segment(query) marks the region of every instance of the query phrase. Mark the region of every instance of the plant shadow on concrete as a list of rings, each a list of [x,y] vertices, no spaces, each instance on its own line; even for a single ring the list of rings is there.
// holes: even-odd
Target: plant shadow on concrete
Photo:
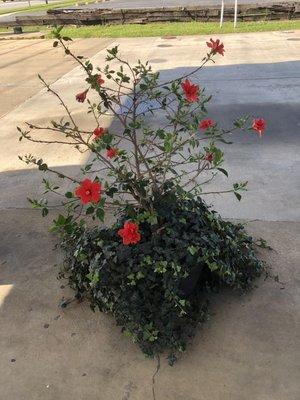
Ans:
[[[63,187],[44,178],[45,194],[57,194],[66,210],[54,220],[52,231],[59,233],[66,256],[61,276],[68,279],[78,298],[86,297],[94,308],[112,314],[124,333],[137,343],[146,355],[151,356],[167,351],[170,365],[175,362],[179,353],[185,350],[187,342],[194,334],[196,326],[207,319],[208,312],[205,294],[223,287],[245,291],[266,269],[255,253],[255,243],[241,225],[225,221],[206,205],[202,197],[207,193],[203,188],[219,174],[229,175],[223,167],[224,153],[218,144],[230,144],[232,135],[240,131],[253,131],[261,135],[265,127],[265,120],[242,117],[235,120],[230,129],[224,130],[212,119],[207,118],[207,104],[211,98],[189,78],[219,55],[224,55],[224,46],[219,40],[207,42],[208,52],[194,71],[162,83],[158,72],[154,72],[148,62],[132,65],[122,58],[117,47],[107,50],[106,67],[96,68],[84,57],[74,55],[68,47],[69,38],[61,35],[61,27],[54,31],[55,38],[54,47],[61,46],[65,53],[77,61],[86,74],[85,89],[75,97],[78,103],[88,103],[88,114],[94,121],[95,129],[80,128],[60,94],[56,92],[41,78],[48,91],[58,99],[67,114],[65,118],[42,127],[28,122],[27,129],[19,128],[20,140],[56,145],[72,146],[81,152],[91,152],[91,159],[81,168],[82,180],[49,167],[45,161],[31,154],[19,158],[26,163],[37,166],[40,171],[55,174],[58,178],[71,184],[74,189],[63,193]],[[235,182],[232,187],[215,193],[233,193],[239,201],[248,182]],[[33,207],[41,210],[44,217],[52,205],[44,198],[39,200],[29,199]],[[118,128],[105,129],[102,124],[104,118],[115,118],[118,122]],[[105,228],[103,223],[107,209],[114,210],[114,222]],[[42,131],[49,131],[58,136],[56,140],[35,135]]]

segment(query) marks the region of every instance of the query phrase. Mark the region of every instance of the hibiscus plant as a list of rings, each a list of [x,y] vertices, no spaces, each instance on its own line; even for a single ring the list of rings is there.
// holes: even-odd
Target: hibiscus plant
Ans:
[[[207,45],[208,52],[193,71],[171,80],[163,82],[158,71],[154,71],[149,63],[138,61],[133,65],[123,59],[117,46],[107,50],[106,66],[95,68],[89,60],[73,54],[68,45],[70,38],[62,36],[62,27],[54,30],[55,40],[54,47],[61,46],[65,53],[77,61],[86,75],[81,93],[74,93],[74,99],[87,106],[87,114],[93,121],[94,129],[81,128],[61,95],[40,77],[47,90],[56,97],[65,111],[66,117],[43,127],[28,121],[26,128],[18,128],[21,139],[58,146],[71,146],[80,152],[89,152],[90,158],[81,169],[81,176],[72,177],[51,167],[43,160],[31,154],[20,157],[22,161],[36,166],[47,175],[43,180],[46,194],[52,192],[63,198],[64,211],[55,217],[52,229],[60,233],[67,255],[62,275],[68,278],[78,297],[87,296],[93,307],[113,314],[125,333],[137,341],[146,354],[153,355],[165,349],[170,349],[170,364],[175,360],[174,351],[182,351],[196,324],[205,319],[206,309],[203,293],[204,289],[226,285],[235,288],[246,289],[250,282],[263,271],[263,265],[256,257],[253,249],[254,243],[241,226],[224,221],[201,200],[206,193],[205,184],[211,182],[218,173],[229,175],[223,167],[224,155],[221,146],[230,143],[228,138],[239,131],[254,132],[261,136],[265,128],[265,120],[242,117],[234,121],[230,130],[224,130],[211,118],[207,117],[207,105],[211,97],[193,81],[193,75],[218,56],[224,56],[224,44],[211,38]],[[217,193],[233,193],[239,201],[248,182],[237,182],[230,188],[221,188]],[[40,208],[44,217],[51,207],[47,199],[29,199],[34,208]],[[108,227],[104,226],[105,210],[113,210],[116,218]],[[59,180],[69,182],[72,189],[62,192]],[[57,174],[58,180],[50,182],[49,173]],[[51,133],[61,133],[59,139],[51,139]],[[113,119],[110,129],[104,122]]]

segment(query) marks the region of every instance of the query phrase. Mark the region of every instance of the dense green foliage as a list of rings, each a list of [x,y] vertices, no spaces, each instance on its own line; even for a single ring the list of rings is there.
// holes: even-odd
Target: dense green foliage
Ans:
[[[138,244],[131,246],[122,245],[116,233],[119,226],[131,215],[126,215],[111,228],[104,229],[80,230],[65,239],[64,246],[68,252],[63,275],[68,278],[78,297],[87,296],[93,309],[98,308],[102,311],[112,313],[125,334],[131,337],[147,355],[153,355],[168,349],[170,363],[174,362],[177,353],[184,350],[188,338],[192,336],[198,323],[204,322],[207,316],[206,291],[226,286],[235,289],[246,290],[254,279],[264,271],[263,263],[257,259],[253,249],[253,239],[246,234],[242,225],[225,221],[207,207],[200,199],[175,201],[169,198],[156,204],[157,224],[152,225],[147,222],[140,223],[143,238]]]

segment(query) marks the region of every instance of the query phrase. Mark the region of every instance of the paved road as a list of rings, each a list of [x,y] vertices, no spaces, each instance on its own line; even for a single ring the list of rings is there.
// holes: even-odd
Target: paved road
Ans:
[[[28,1],[8,1],[4,2],[0,0],[0,11],[7,10],[12,10],[20,8],[26,8],[30,5]],[[9,14],[0,15],[0,22],[9,22],[15,20],[16,15],[38,15],[38,13],[37,12],[27,11],[29,12],[22,13],[18,12]],[[31,6],[41,5],[46,4],[46,0],[31,0],[30,2]],[[62,0],[48,0],[48,4],[60,2]],[[40,12],[39,14],[43,15],[47,12],[43,11],[45,12]]]
[[[29,6],[29,1],[8,1],[4,2],[0,0],[0,10],[11,9],[23,7],[25,8]],[[44,0],[31,0],[30,3],[31,6],[40,5],[46,4],[46,1]],[[53,3],[59,2],[61,0],[48,0],[48,4]]]
[[[194,5],[220,5],[222,1],[218,0],[151,0],[151,2],[148,0],[112,0],[108,1],[103,1],[105,2],[78,6],[78,7],[75,6],[65,7],[71,9],[105,9],[109,8],[112,9],[121,8],[125,9],[134,8],[147,8],[164,7],[168,7]],[[238,4],[246,4],[255,3],[264,4],[272,2],[272,0],[238,0]],[[20,14],[16,13],[11,15],[6,15],[0,16],[0,22],[7,22],[12,21]],[[38,16],[45,15],[46,11],[32,12],[29,11],[21,15],[32,15]],[[225,0],[225,6],[234,4],[234,0]]]
[[[83,8],[91,9],[108,8],[145,8],[166,7],[170,7],[194,5],[215,5],[217,6],[221,4],[221,0],[151,0],[151,2],[148,0],[111,0],[106,2],[98,4],[91,4],[80,7]],[[246,4],[259,3],[261,4],[266,3],[270,3],[270,0],[238,0],[238,4]],[[234,4],[234,0],[225,0],[225,5],[230,5]]]

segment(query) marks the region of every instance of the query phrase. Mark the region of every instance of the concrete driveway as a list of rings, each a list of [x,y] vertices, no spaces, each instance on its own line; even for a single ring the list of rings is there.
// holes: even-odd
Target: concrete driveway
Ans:
[[[69,71],[75,67],[76,63],[71,59],[67,57],[58,49],[52,47],[52,40],[4,40],[0,41],[0,95],[2,99],[0,103],[0,117],[7,113],[41,90],[42,86],[37,75],[39,74],[44,77],[47,82],[52,83]],[[79,53],[83,53],[88,57],[99,51],[113,40],[108,39],[89,39],[85,40],[74,40],[71,45],[74,50]]]
[[[256,220],[248,223],[248,230],[256,237],[264,237],[276,251],[262,251],[261,255],[279,275],[283,285],[277,285],[272,280],[258,282],[258,288],[244,297],[223,293],[210,305],[215,318],[200,330],[181,360],[171,369],[164,360],[155,382],[156,400],[298,400],[300,396],[299,379],[299,244],[300,222],[299,206],[300,102],[300,31],[257,34],[224,35],[225,57],[219,57],[215,66],[208,67],[195,77],[196,81],[214,95],[208,114],[226,126],[233,116],[247,113],[266,118],[268,126],[263,139],[259,140],[254,133],[236,138],[237,144],[228,148],[227,156],[230,179],[245,178],[250,181],[250,190],[240,204],[232,197],[208,198],[225,217]],[[1,396],[8,400],[130,400],[152,400],[152,378],[157,362],[144,358],[140,351],[122,335],[110,317],[90,311],[87,304],[74,304],[63,310],[56,307],[62,297],[69,298],[73,294],[55,279],[62,254],[52,250],[57,238],[48,233],[47,228],[53,215],[45,220],[27,207],[26,196],[39,196],[41,175],[26,168],[17,160],[17,155],[28,152],[41,155],[51,166],[77,173],[85,158],[62,148],[19,142],[15,127],[27,120],[39,123],[62,116],[61,107],[44,91],[39,91],[0,117],[0,236],[0,378]],[[118,39],[123,56],[131,60],[138,58],[149,59],[156,68],[162,71],[163,78],[170,78],[197,65],[204,51],[206,37],[183,37],[171,39],[158,38]],[[81,71],[75,67],[53,83],[70,105],[78,122],[88,126],[84,105],[76,103],[73,96],[84,87]],[[105,50],[100,50],[92,59],[99,65],[104,64]],[[227,185],[227,181],[222,179],[217,186]],[[99,50],[104,42],[99,39]],[[34,71],[41,70],[37,63]]]
[[[28,1],[0,1],[0,10],[19,8],[23,7],[26,8],[30,6],[41,5],[47,4],[45,0],[30,0]],[[61,0],[48,0],[48,4],[53,4],[60,1]]]

